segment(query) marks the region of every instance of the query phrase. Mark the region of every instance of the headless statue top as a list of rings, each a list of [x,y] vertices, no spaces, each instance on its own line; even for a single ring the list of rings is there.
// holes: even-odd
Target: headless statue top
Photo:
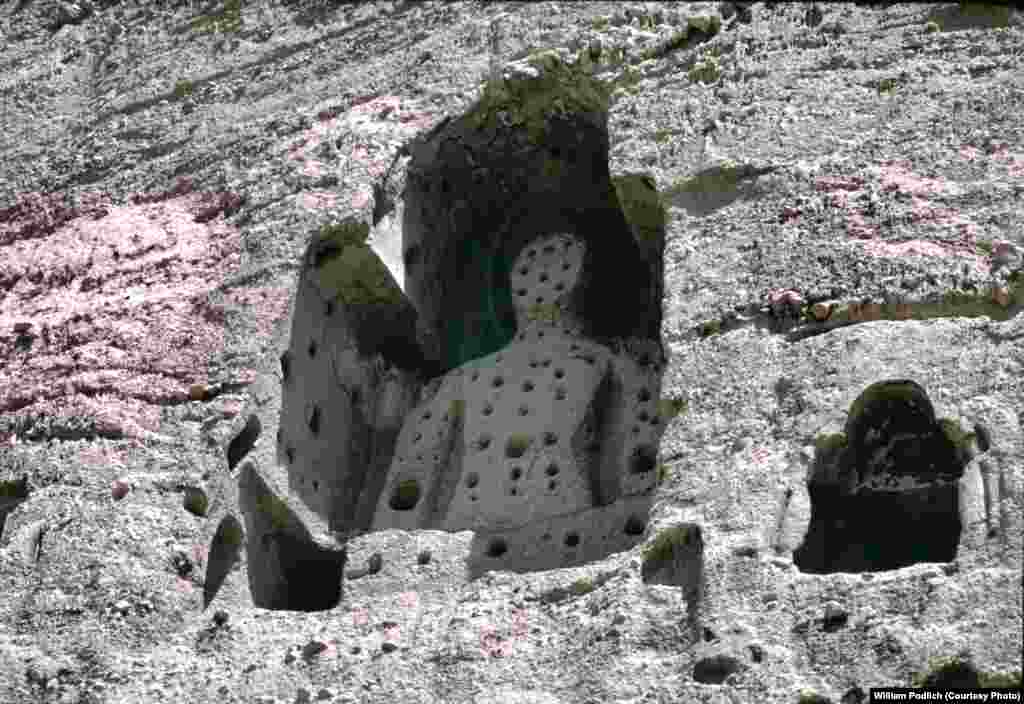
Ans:
[[[600,432],[595,400],[611,373],[608,349],[580,336],[581,323],[573,317],[568,303],[581,278],[586,244],[570,235],[558,234],[537,239],[522,249],[509,276],[517,315],[517,332],[512,342],[500,351],[458,367],[426,387],[422,403],[411,412],[399,436],[386,487],[379,504],[374,527],[431,528],[447,530],[518,527],[542,518],[575,512],[598,504],[594,470],[583,465],[594,461]]]

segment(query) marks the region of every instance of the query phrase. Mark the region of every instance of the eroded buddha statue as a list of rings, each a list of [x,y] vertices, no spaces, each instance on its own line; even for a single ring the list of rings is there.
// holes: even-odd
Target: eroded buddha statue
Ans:
[[[657,418],[658,364],[649,360],[645,364],[586,337],[584,322],[575,315],[575,297],[584,280],[585,243],[570,234],[554,234],[534,240],[520,251],[509,277],[518,320],[513,340],[502,350],[462,365],[425,386],[419,405],[409,413],[397,440],[395,453],[371,530],[428,528],[446,530],[508,531],[586,512],[616,502],[620,497],[642,493],[653,486],[656,449],[661,420]],[[570,550],[579,547],[581,530],[564,542]],[[551,540],[551,530],[539,530],[535,543]],[[641,533],[647,515],[633,516],[632,535],[639,520]]]

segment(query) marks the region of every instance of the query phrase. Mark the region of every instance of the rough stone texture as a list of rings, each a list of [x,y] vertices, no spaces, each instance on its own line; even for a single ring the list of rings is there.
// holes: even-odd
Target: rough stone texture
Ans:
[[[0,6],[0,514],[0,702],[731,702],[861,701],[871,686],[1020,673],[1024,426],[1022,279],[1024,168],[1022,30],[1016,10],[977,3],[884,5],[765,3],[393,3],[341,5],[310,0],[218,4],[28,1]],[[580,317],[604,322],[586,333],[619,356],[611,340],[640,337],[662,369],[657,410],[667,421],[653,460],[658,481],[641,543],[571,567],[487,572],[488,532],[389,529],[368,532],[394,460],[388,449],[431,382],[512,342],[513,289],[499,278],[530,239],[562,231],[584,237],[596,260]],[[870,557],[882,529],[850,514],[918,507],[929,492],[942,499],[943,554],[905,552],[883,570]],[[314,487],[311,455],[288,466],[286,439],[308,449],[313,428],[372,470],[354,484]],[[876,383],[910,381],[914,392],[877,405]],[[317,364],[330,364],[338,384],[303,388]],[[671,542],[671,561],[654,547],[697,526],[701,543]],[[204,516],[184,505],[199,489],[211,499]],[[535,541],[532,534],[506,535],[509,555]],[[320,418],[295,402],[324,395]],[[316,295],[324,307],[314,320],[300,303]],[[566,531],[555,515],[529,530]],[[857,441],[858,411],[872,421]],[[305,579],[310,564],[328,580]]]
[[[486,554],[492,559],[490,566],[547,569],[560,564],[537,554],[560,555],[566,564],[593,560],[598,554],[629,548],[623,528],[633,513],[589,510],[614,504],[621,498],[648,492],[654,485],[658,422],[647,422],[646,410],[658,393],[658,374],[583,337],[584,322],[569,308],[583,273],[586,247],[581,240],[562,234],[528,242],[512,265],[510,280],[516,314],[515,336],[508,346],[450,371],[412,412],[397,439],[395,455],[371,528],[434,528],[488,532]],[[509,549],[507,529],[520,533],[515,541],[530,552],[526,555]],[[576,513],[576,521],[560,521],[541,530],[531,524]],[[642,536],[643,526],[632,531],[633,543]],[[634,519],[646,524],[646,511],[639,512]],[[635,418],[638,411],[646,412],[644,423]],[[645,449],[652,460],[642,461]]]

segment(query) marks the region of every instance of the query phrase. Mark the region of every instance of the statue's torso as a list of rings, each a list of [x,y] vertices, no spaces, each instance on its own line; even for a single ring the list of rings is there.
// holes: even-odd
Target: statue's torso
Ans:
[[[543,340],[516,341],[499,352],[463,365],[445,376],[436,392],[411,413],[400,436],[391,473],[421,472],[428,466],[434,474],[431,511],[437,512],[430,524],[446,530],[523,525],[541,517],[569,513],[593,505],[587,469],[580,466],[583,446],[587,443],[587,419],[596,391],[609,369],[607,348],[582,339],[555,334]]]

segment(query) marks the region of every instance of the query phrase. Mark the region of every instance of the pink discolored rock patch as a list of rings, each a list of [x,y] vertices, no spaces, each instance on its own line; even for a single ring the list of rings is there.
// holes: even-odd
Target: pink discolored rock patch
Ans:
[[[127,481],[116,479],[111,484],[111,492],[112,498],[116,501],[122,500],[129,492],[131,488]]]
[[[910,257],[956,257],[983,275],[987,270],[986,259],[977,252],[977,241],[980,231],[976,222],[946,202],[964,195],[965,189],[961,184],[939,177],[921,176],[904,163],[893,161],[880,164],[869,169],[866,177],[818,177],[814,189],[825,194],[829,204],[840,211],[845,221],[846,233],[857,246],[870,256],[895,258]],[[927,226],[936,236],[935,240],[918,238],[901,241],[893,238],[884,239],[880,236],[900,221],[917,226]],[[960,151],[960,157],[968,162],[978,158],[980,153],[975,147],[965,146]],[[879,203],[886,210],[880,214],[874,210]]]
[[[899,191],[911,195],[920,197],[941,196],[953,196],[963,194],[963,189],[957,184],[941,178],[924,177],[915,173],[905,164],[894,162],[877,167],[874,171],[885,192]]]
[[[242,199],[231,194],[195,192],[184,179],[167,192],[133,197],[127,205],[117,205],[99,195],[82,199],[87,205],[70,206],[63,196],[28,194],[0,215],[0,412],[20,414],[17,423],[45,437],[50,432],[71,437],[148,437],[160,428],[160,406],[196,400],[196,384],[206,384],[206,370],[225,348],[224,308],[208,301],[208,295],[236,270],[241,260],[240,232],[222,218],[241,207]],[[286,305],[286,297],[268,289],[275,309]]]

